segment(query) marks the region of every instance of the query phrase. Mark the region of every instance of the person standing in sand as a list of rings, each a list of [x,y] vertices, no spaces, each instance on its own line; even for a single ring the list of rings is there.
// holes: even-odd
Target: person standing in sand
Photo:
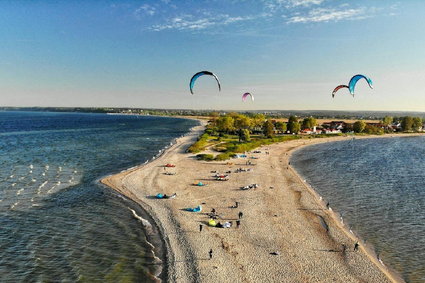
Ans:
[[[354,247],[353,251],[358,251],[359,245],[359,244],[357,241],[354,245]]]
[[[240,220],[243,216],[243,212],[239,212],[238,217]]]
[[[210,249],[209,254],[209,259],[211,260],[212,259],[213,251],[214,250]]]
[[[204,225],[200,224],[199,231],[202,232],[203,226]]]

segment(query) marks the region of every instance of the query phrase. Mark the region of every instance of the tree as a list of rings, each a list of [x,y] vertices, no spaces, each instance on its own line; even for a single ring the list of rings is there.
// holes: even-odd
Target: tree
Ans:
[[[244,129],[249,129],[252,123],[250,118],[244,115],[241,114],[234,117],[234,127],[239,130]]]
[[[385,116],[382,121],[383,124],[388,127],[390,125],[391,125],[393,121],[393,117],[389,116]]]
[[[217,121],[217,130],[220,132],[229,133],[234,132],[235,128],[234,127],[234,120],[232,117],[226,116],[221,116]]]
[[[301,126],[299,122],[293,122],[288,125],[288,129],[291,133],[295,133],[296,134],[301,130]]]
[[[298,120],[296,116],[291,115],[288,120],[288,124],[292,122],[298,122]]]
[[[381,128],[376,126],[370,125],[366,125],[365,129],[364,130],[365,133],[370,134],[374,134],[379,135],[384,134],[384,130]]]
[[[403,131],[410,131],[412,130],[414,121],[413,122],[413,117],[409,116],[406,116],[402,118],[401,125]]]
[[[419,117],[415,117],[413,118],[413,122],[412,129],[415,131],[419,131],[421,129],[422,125],[422,119]]]
[[[248,129],[243,129],[241,130],[240,139],[241,141],[248,142],[250,141],[250,133]]]
[[[316,119],[312,117],[307,117],[309,118],[305,118],[302,123],[301,129],[312,129],[315,125],[316,127],[317,123]]]
[[[282,132],[286,132],[287,128],[287,124],[283,122],[276,122],[275,126],[276,130]]]
[[[363,132],[366,127],[366,123],[363,121],[356,121],[353,125],[353,129],[355,133],[359,133]]]
[[[252,122],[251,127],[253,129],[257,128],[261,128],[266,119],[264,115],[262,114],[256,114],[252,116],[251,121]]]
[[[266,137],[271,138],[273,136],[273,132],[274,128],[273,123],[269,120],[268,120],[264,122],[263,127],[263,132]]]

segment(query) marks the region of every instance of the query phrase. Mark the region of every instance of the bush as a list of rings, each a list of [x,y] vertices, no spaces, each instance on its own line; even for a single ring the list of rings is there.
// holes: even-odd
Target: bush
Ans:
[[[218,155],[217,155],[215,159],[215,160],[220,161],[228,160],[229,159],[235,155],[232,153],[222,153]]]
[[[204,149],[208,142],[208,140],[210,137],[208,134],[204,133],[198,139],[198,141],[193,144],[188,148],[188,152],[193,153],[197,153]]]
[[[214,160],[214,156],[211,154],[199,154],[195,156],[199,159],[197,160],[212,161]]]

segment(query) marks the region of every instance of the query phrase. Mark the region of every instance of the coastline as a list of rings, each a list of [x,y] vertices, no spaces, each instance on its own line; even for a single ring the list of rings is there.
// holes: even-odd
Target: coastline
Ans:
[[[349,243],[348,250],[357,239],[340,222],[335,214],[328,211],[320,200],[320,196],[312,188],[305,184],[299,174],[291,167],[286,168],[291,153],[296,149],[313,144],[345,140],[352,137],[334,137],[322,139],[303,139],[264,146],[260,150],[272,152],[268,157],[261,153],[258,163],[265,174],[252,174],[240,178],[232,173],[230,182],[221,182],[211,181],[209,174],[212,168],[219,168],[222,174],[224,170],[236,168],[219,162],[203,162],[192,159],[193,155],[185,153],[186,149],[203,131],[204,121],[200,121],[203,125],[192,128],[188,134],[177,139],[175,144],[162,152],[159,158],[155,158],[150,162],[102,179],[101,183],[110,187],[139,204],[152,218],[159,230],[165,246],[166,260],[164,274],[168,281],[189,282],[198,281],[213,282],[227,279],[253,281],[268,279],[279,281],[291,275],[293,282],[335,279],[347,282],[360,282],[366,279],[373,282],[403,282],[400,278],[382,266],[374,256],[372,252],[361,245],[359,253],[342,255],[337,251],[342,243]],[[207,227],[208,217],[203,214],[191,214],[181,209],[204,202],[207,209],[215,207],[219,212],[223,211],[223,219],[234,221],[236,211],[224,206],[224,202],[231,206],[231,201],[239,200],[248,220],[242,219],[241,229],[223,229]],[[281,218],[281,210],[268,209],[270,202],[276,202],[279,198],[273,195],[276,190],[281,198],[290,199],[282,207],[292,210],[287,224],[300,226],[296,232],[288,234],[290,240],[274,235],[265,239],[267,244],[263,245],[253,236],[271,232],[275,227],[251,228],[256,223],[272,222],[276,226],[274,217]],[[263,186],[255,191],[245,192],[237,189],[249,179],[257,179],[257,183],[278,181],[279,185],[272,189]],[[304,238],[312,248],[309,252],[310,257],[292,260],[301,254],[298,238]],[[256,206],[265,206],[252,197],[254,192],[266,203],[265,213],[254,208],[262,217],[245,211]],[[166,176],[162,172],[164,163],[176,163],[177,176]],[[158,192],[170,194],[177,191],[178,197],[174,200],[158,200],[150,198]],[[207,260],[207,252],[210,247],[225,261]],[[190,185],[201,179],[209,184],[208,191]],[[265,250],[272,252],[278,245],[281,255],[275,257],[269,255]],[[234,188],[228,197],[220,196],[229,186]],[[314,272],[304,272],[298,266],[313,267]],[[387,138],[392,136],[361,136],[355,138]],[[324,270],[328,265],[342,270],[331,272]],[[279,170],[278,174],[269,174],[270,166]],[[283,255],[286,245],[290,246],[289,253],[291,257]],[[305,228],[311,236],[309,240],[301,233]],[[205,226],[202,234],[197,231],[200,223]],[[329,262],[323,266],[317,264],[317,259]],[[318,245],[329,248],[320,250],[313,248]],[[288,229],[278,224],[280,232]],[[328,227],[328,231],[324,231],[322,220]],[[260,257],[257,248],[264,253]],[[253,165],[254,173],[259,167]],[[282,272],[283,276],[272,272]],[[318,256],[319,252],[328,254]],[[263,157],[269,162],[262,162]],[[261,258],[261,263],[255,261]],[[240,166],[245,164],[234,164]]]

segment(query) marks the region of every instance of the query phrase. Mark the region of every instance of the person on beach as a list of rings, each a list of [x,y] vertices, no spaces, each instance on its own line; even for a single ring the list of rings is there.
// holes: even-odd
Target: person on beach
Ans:
[[[243,216],[243,212],[239,212],[238,217],[240,220]]]
[[[328,201],[326,204],[326,208],[329,209],[330,205],[330,203]]]
[[[238,204],[240,203],[236,202],[235,203],[235,208],[238,208]]]
[[[238,229],[240,225],[240,220],[236,220],[236,225]]]
[[[202,232],[203,226],[204,225],[200,224],[199,231]]]
[[[354,245],[354,247],[353,251],[356,251],[354,252],[358,251],[359,245],[359,244],[357,241]]]
[[[342,253],[345,253],[346,251],[346,245],[344,244],[340,245],[342,246]]]
[[[211,260],[212,259],[213,251],[214,250],[210,249],[209,254],[209,259]]]

